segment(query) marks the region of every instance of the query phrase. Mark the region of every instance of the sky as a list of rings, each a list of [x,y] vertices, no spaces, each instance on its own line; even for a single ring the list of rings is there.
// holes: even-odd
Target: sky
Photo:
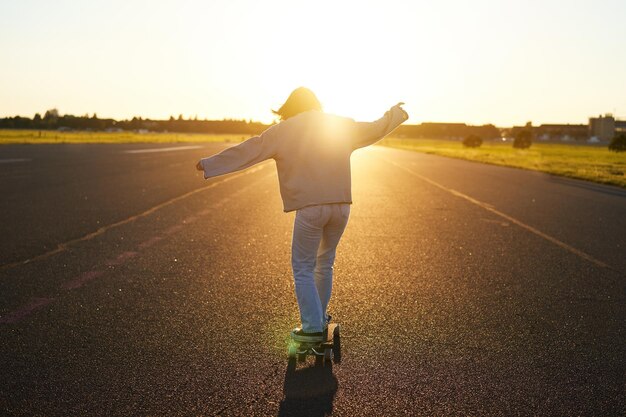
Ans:
[[[92,115],[122,119],[138,116],[156,119],[182,116],[213,119],[232,118],[270,122],[275,119],[270,109],[278,109],[293,89],[303,85],[316,92],[326,111],[363,120],[374,120],[401,100],[410,115],[409,123],[434,122],[459,122],[505,126],[533,123],[587,123],[588,117],[611,112],[626,120],[626,0],[472,0],[409,1],[323,0],[310,1],[286,0],[136,1],[132,0],[68,1],[0,0],[0,117],[19,115],[30,117],[56,107],[61,114]]]

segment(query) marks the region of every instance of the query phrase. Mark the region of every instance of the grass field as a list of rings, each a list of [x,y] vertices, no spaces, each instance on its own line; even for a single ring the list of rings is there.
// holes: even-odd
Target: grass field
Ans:
[[[0,130],[0,145],[5,144],[51,144],[58,143],[176,143],[181,142],[190,143],[213,142],[239,142],[251,136],[244,134],[198,134],[176,133],[147,133],[125,132],[90,132],[74,131],[66,132],[38,130]]]
[[[393,137],[385,139],[379,143],[386,146],[463,159],[544,172],[557,175],[614,185],[626,188],[626,153],[620,153],[610,152],[606,146],[599,147],[578,145],[534,143],[529,149],[523,150],[514,149],[511,143],[484,143],[481,147],[472,149],[466,148],[459,141],[415,139],[402,139]]]

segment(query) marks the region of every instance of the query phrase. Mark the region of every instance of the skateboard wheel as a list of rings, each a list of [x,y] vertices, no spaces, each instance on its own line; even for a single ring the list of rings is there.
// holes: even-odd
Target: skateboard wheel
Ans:
[[[334,337],[338,337],[340,334],[340,326],[338,323],[334,329],[333,334]]]
[[[297,351],[296,347],[294,344],[290,344],[288,348],[288,354],[289,358],[295,358]]]

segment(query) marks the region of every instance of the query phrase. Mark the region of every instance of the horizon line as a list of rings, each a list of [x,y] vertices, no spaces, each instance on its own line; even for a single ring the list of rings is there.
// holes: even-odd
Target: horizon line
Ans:
[[[186,116],[182,113],[177,116],[171,115],[165,118],[158,118],[144,117],[140,115],[135,115],[129,118],[102,117],[98,116],[97,112],[92,112],[91,117],[88,112],[82,115],[70,114],[72,113],[59,114],[59,117],[70,116],[80,118],[91,118],[95,115],[98,120],[129,121],[135,119],[155,121],[170,121],[173,117],[175,121],[209,121],[213,122],[228,121],[241,121],[251,124],[255,123],[270,126],[277,123],[273,122],[266,122],[250,118],[238,118],[224,117],[220,119],[201,118],[196,115],[192,116]],[[610,112],[606,112],[593,116],[589,116],[586,123],[559,122],[546,122],[536,123],[530,120],[525,123],[508,125],[502,124],[497,124],[492,122],[486,123],[471,123],[460,121],[445,121],[423,120],[418,122],[406,123],[402,125],[419,125],[428,123],[441,124],[464,124],[468,126],[485,126],[492,125],[497,128],[503,128],[524,126],[530,121],[532,126],[553,125],[584,125],[589,123],[589,119],[600,117],[612,117],[617,121],[626,121],[626,117],[620,117]],[[18,117],[34,120],[35,115],[39,114],[43,118],[42,112],[35,112],[34,116],[10,115],[0,115],[0,119],[6,119]],[[49,110],[59,110],[55,108]],[[179,119],[180,115],[184,118]]]

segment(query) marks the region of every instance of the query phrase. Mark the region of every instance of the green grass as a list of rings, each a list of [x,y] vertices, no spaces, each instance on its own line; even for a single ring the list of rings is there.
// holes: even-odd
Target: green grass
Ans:
[[[553,144],[533,143],[530,149],[523,150],[513,149],[511,142],[503,143],[485,142],[481,147],[472,149],[466,148],[458,141],[417,139],[402,139],[393,137],[385,139],[379,143],[385,146],[450,157],[544,172],[557,175],[619,186],[626,189],[626,153],[620,153],[610,152],[607,147],[559,144]]]
[[[183,142],[187,143],[208,142],[239,142],[251,136],[246,134],[202,134],[180,133],[146,133],[124,132],[90,132],[76,131],[66,132],[39,130],[0,130],[0,145],[5,144],[43,144],[66,143],[174,143]]]

